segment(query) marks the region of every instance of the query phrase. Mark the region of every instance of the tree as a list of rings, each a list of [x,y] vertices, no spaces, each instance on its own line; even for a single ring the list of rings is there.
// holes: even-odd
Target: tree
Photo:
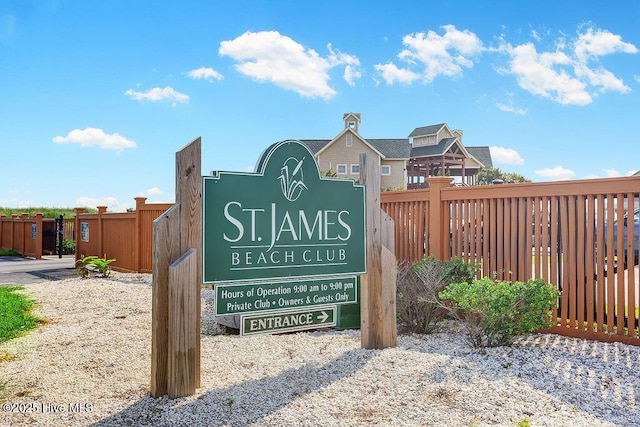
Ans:
[[[492,184],[496,180],[500,180],[504,183],[516,183],[531,182],[531,180],[519,174],[515,173],[507,172],[503,172],[498,168],[484,168],[477,176],[479,186],[480,185],[485,185]]]

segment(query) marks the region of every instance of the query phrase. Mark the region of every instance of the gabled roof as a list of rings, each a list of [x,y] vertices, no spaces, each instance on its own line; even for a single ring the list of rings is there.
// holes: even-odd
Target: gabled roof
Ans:
[[[411,150],[411,146],[409,143],[408,139],[368,139],[367,141],[375,148],[384,155],[385,159],[409,159]]]
[[[435,134],[443,127],[447,125],[444,123],[437,124],[415,128],[407,138],[410,138]]]
[[[300,142],[304,143],[314,155],[327,145],[331,140],[327,139],[310,139],[306,140],[300,140]]]
[[[493,167],[491,154],[488,146],[479,146],[475,147],[466,147],[467,151],[479,162],[486,168]]]
[[[457,137],[452,138],[444,138],[440,140],[438,144],[434,145],[424,146],[412,148],[410,154],[411,157],[428,157],[441,155],[447,152],[451,147],[457,141],[462,148],[464,150]]]
[[[365,139],[354,133],[354,135],[370,146],[374,150],[381,154],[384,159],[409,159],[410,153],[410,145],[408,139]],[[311,139],[299,140],[306,145],[315,156],[317,154],[331,143],[339,138],[344,132],[344,130],[339,136],[331,140],[323,139]]]

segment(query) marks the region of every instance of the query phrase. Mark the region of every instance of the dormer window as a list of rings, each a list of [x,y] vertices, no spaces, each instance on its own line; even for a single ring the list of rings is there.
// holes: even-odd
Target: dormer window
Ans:
[[[346,147],[352,147],[352,134],[350,133],[348,133],[345,135],[346,139]]]

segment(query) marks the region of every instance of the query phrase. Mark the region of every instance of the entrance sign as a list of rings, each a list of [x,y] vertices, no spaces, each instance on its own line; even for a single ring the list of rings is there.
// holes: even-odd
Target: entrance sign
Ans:
[[[285,141],[271,145],[262,155],[257,164],[256,173],[238,173],[216,172],[203,179],[203,282],[217,284],[279,279],[315,278],[321,275],[344,275],[363,274],[366,269],[365,230],[365,205],[364,188],[350,180],[321,178],[315,158],[306,146],[297,141]]]
[[[246,313],[251,313],[334,304],[346,304],[357,303],[356,280],[355,276],[350,277],[330,278],[261,283],[262,284],[224,285],[216,285],[215,310],[216,316]]]
[[[273,332],[288,332],[309,329],[315,329],[321,327],[328,327],[336,325],[336,306],[327,306],[322,308],[293,310],[288,310],[274,313],[254,315],[245,315],[241,316],[241,335],[247,335]]]

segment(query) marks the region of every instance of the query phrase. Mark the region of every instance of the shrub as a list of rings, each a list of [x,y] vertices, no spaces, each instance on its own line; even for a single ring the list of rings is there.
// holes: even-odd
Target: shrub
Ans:
[[[467,332],[470,343],[476,348],[509,345],[515,336],[533,332],[551,326],[551,309],[556,305],[559,294],[556,288],[540,279],[533,279],[526,282],[518,282],[494,281],[485,277],[483,279],[451,284],[446,287],[439,295],[454,318],[461,321]]]
[[[441,261],[432,256],[429,256],[409,267],[401,268],[398,275],[396,307],[399,327],[402,332],[423,333],[433,333],[437,328],[439,322],[449,314],[439,299],[438,294],[445,288],[447,284],[466,280],[471,281],[475,276],[478,267],[474,264],[470,264],[459,258],[453,258],[447,261]]]
[[[70,239],[63,239],[63,241],[62,250],[64,255],[74,254],[76,245],[75,246],[75,241]]]
[[[93,271],[99,273],[100,277],[106,278],[110,276],[111,269],[110,264],[117,259],[106,259],[106,255],[103,259],[96,256],[84,256],[76,262],[76,273],[83,278],[86,278],[90,276],[90,272]]]

